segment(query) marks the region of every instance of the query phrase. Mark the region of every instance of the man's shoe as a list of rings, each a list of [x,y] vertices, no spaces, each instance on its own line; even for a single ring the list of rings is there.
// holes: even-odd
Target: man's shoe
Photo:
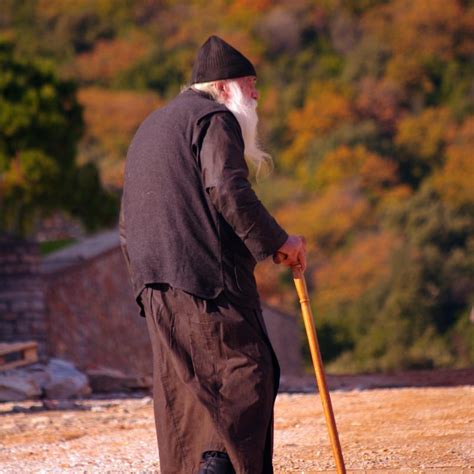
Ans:
[[[203,455],[198,474],[235,474],[235,471],[227,454],[227,453],[215,451],[206,451]]]

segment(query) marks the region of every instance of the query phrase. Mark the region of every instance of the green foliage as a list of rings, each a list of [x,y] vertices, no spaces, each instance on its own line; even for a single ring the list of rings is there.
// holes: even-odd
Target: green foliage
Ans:
[[[472,303],[471,306],[466,309],[460,317],[457,323],[450,333],[448,334],[451,347],[455,349],[455,353],[456,357],[455,361],[455,365],[459,367],[470,365],[472,365],[474,358],[474,338],[473,309]]]
[[[39,246],[40,254],[43,256],[47,255],[63,248],[69,245],[74,242],[74,239],[59,239],[61,240],[56,240],[40,242]]]
[[[0,42],[0,65],[2,72],[0,79],[0,148],[11,157],[20,150],[29,149],[36,149],[69,163],[73,162],[76,150],[76,144],[82,133],[82,109],[75,98],[76,88],[72,82],[59,80],[54,73],[52,64],[44,61],[29,62],[18,58],[14,53],[12,43]]]
[[[388,226],[401,234],[403,243],[393,255],[388,277],[380,280],[378,285],[350,304],[339,306],[334,314],[322,314],[323,322],[333,330],[322,344],[329,344],[333,349],[340,348],[333,356],[332,368],[336,370],[391,370],[399,368],[425,368],[449,366],[460,360],[465,364],[473,364],[472,349],[469,342],[460,333],[459,327],[467,327],[465,310],[470,307],[473,289],[474,273],[473,241],[474,225],[469,215],[451,211],[444,206],[430,186],[426,185],[408,201],[401,205],[385,218]],[[331,339],[345,333],[345,338],[334,343]],[[344,344],[354,346],[348,350],[343,349]],[[454,339],[458,340],[458,345],[451,344]]]
[[[128,0],[77,0],[71,2],[60,0],[24,0],[20,2],[13,0],[2,0],[3,23],[0,19],[0,28],[7,31],[14,41],[20,54],[45,56],[52,58],[61,65],[73,58],[75,54],[90,50],[98,40],[114,38],[123,27],[124,29],[133,17],[134,9],[133,3]]]
[[[75,97],[75,87],[72,82],[58,80],[50,64],[16,58],[12,44],[5,42],[0,42],[0,68],[3,74],[0,78],[0,165],[2,173],[0,179],[0,196],[2,203],[0,214],[0,225],[4,230],[25,235],[30,232],[35,216],[60,208],[69,210],[84,219],[87,226],[91,228],[97,227],[95,215],[99,216],[109,223],[113,219],[115,198],[102,190],[96,170],[77,168],[75,161],[76,146],[82,132],[82,110]],[[83,175],[90,176],[84,180]]]
[[[308,157],[298,169],[298,175],[300,182],[304,183],[310,189],[314,189],[317,172],[317,168],[326,155],[343,145],[346,145],[352,148],[362,144],[366,148],[376,151],[381,145],[379,138],[379,134],[374,121],[368,120],[358,122],[354,124],[343,124],[322,137],[315,137],[308,146]]]
[[[472,77],[474,77],[474,65],[472,62],[450,61],[451,62],[441,64],[441,68],[439,86],[433,93],[430,99],[432,103],[437,104],[445,105],[449,107],[455,117],[459,120],[474,114],[474,96],[470,91],[472,87]]]
[[[95,230],[105,226],[109,226],[116,221],[117,212],[119,201],[117,196],[102,189],[100,178],[97,168],[93,163],[88,163],[76,169],[70,177],[73,186],[70,191],[69,208],[72,214],[80,218],[89,230]]]
[[[117,85],[140,90],[153,90],[159,93],[161,96],[170,98],[178,93],[181,86],[188,82],[189,72],[189,65],[193,57],[191,51],[182,50],[178,50],[174,52],[164,50],[161,48],[156,48],[149,56],[125,72],[118,78]]]

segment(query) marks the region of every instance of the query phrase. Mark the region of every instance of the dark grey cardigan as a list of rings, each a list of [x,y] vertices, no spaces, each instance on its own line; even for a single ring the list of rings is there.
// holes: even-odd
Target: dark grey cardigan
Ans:
[[[231,112],[205,94],[189,89],[178,96],[166,106],[153,112],[140,126],[131,143],[127,156],[121,214],[121,245],[130,270],[134,292],[137,299],[145,285],[153,283],[165,283],[205,299],[216,298],[225,288],[242,303],[254,306],[259,303],[253,272],[256,262],[264,259],[271,255],[286,241],[287,235],[257,198],[248,180],[248,169],[244,159],[244,146],[239,124]]]

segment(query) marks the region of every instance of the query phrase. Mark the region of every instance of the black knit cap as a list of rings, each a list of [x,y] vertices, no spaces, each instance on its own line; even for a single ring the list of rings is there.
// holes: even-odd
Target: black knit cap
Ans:
[[[191,84],[198,83],[249,76],[256,76],[256,72],[251,62],[242,54],[218,36],[213,35],[209,37],[199,50],[193,69]]]

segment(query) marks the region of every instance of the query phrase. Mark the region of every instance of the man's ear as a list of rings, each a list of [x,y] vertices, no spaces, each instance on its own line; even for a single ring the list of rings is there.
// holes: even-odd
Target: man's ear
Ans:
[[[227,82],[223,80],[216,82],[216,87],[218,91],[220,96],[224,98],[225,100],[228,99],[229,95],[229,90],[227,86]]]

